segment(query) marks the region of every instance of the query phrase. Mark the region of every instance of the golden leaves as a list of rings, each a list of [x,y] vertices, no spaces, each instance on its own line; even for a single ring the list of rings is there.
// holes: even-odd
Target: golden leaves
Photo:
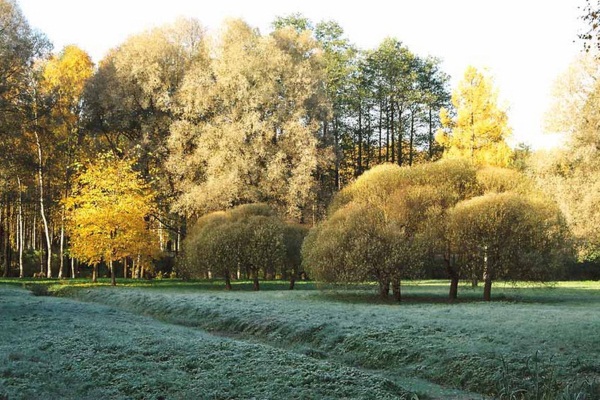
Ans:
[[[65,202],[68,212],[68,220],[67,229],[71,238],[72,254],[76,257],[91,264],[96,264],[102,260],[109,261],[132,256],[152,256],[157,250],[156,236],[150,231],[148,218],[154,210],[154,200],[152,191],[133,170],[130,162],[102,155],[96,162],[89,164],[86,170],[76,179],[72,194]]]

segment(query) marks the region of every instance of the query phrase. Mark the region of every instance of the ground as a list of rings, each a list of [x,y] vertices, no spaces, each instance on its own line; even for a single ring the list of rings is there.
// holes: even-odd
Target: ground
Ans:
[[[404,286],[405,296],[403,304],[378,301],[372,288],[330,288],[316,291],[312,285],[298,285],[301,290],[287,291],[280,284],[262,285],[269,290],[257,293],[236,286],[233,292],[224,292],[219,284],[163,281],[143,287],[71,287],[62,285],[52,288],[60,297],[36,296],[19,286],[0,286],[0,398],[202,398],[213,399],[248,398],[266,399],[285,398],[319,399],[324,398],[440,398],[477,399],[485,397],[521,398],[597,398],[600,373],[600,317],[600,283],[564,283],[556,286],[496,287],[492,304],[479,301],[480,289],[461,288],[461,301],[452,305],[444,301],[446,282],[419,282]]]

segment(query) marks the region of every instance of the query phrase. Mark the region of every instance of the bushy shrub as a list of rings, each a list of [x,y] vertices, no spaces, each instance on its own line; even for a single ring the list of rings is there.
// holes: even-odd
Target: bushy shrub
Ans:
[[[263,204],[249,204],[236,207],[225,212],[214,212],[201,217],[193,227],[190,233],[184,242],[184,259],[181,264],[179,270],[183,275],[193,278],[221,278],[225,280],[226,288],[231,290],[231,277],[243,275],[253,280],[255,290],[259,290],[259,276],[261,272],[266,276],[273,276],[284,269],[286,258],[286,246],[284,238],[285,225],[275,214],[271,208]]]

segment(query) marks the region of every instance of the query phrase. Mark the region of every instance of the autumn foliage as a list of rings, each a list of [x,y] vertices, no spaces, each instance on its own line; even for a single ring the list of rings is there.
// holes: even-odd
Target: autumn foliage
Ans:
[[[104,156],[86,166],[84,171],[76,178],[72,193],[65,202],[68,212],[67,228],[71,241],[71,255],[89,264],[97,266],[102,260],[110,266],[114,283],[114,271],[112,265],[114,261],[126,258],[143,259],[151,258],[158,251],[157,237],[151,230],[150,217],[154,210],[153,194],[147,185],[132,168],[131,162],[124,160],[120,160],[110,156]]]

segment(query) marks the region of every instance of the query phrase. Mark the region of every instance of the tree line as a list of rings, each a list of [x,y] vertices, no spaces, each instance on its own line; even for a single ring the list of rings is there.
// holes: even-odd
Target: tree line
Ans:
[[[556,94],[574,101],[561,102],[553,117],[564,116],[572,139],[560,157],[532,153],[524,146],[513,151],[505,141],[511,134],[506,111],[497,105],[497,92],[491,76],[470,66],[452,94],[439,58],[418,56],[396,38],[386,38],[376,49],[357,49],[334,20],[314,23],[298,14],[277,18],[266,35],[241,20],[228,20],[219,33],[210,36],[198,20],[185,18],[132,36],[110,51],[96,66],[84,51],[71,45],[54,54],[45,35],[31,28],[14,0],[0,0],[0,75],[3,79],[0,88],[0,243],[3,275],[76,277],[78,265],[90,267],[96,278],[98,265],[106,265],[114,281],[117,265],[125,276],[137,277],[178,255],[178,273],[188,276],[230,278],[245,276],[258,283],[259,276],[289,278],[292,285],[302,271],[324,280],[347,281],[376,279],[384,296],[391,291],[400,299],[400,280],[421,275],[425,264],[442,265],[452,282],[450,297],[455,299],[458,279],[484,280],[487,299],[495,279],[548,279],[568,257],[571,242],[581,262],[596,260],[596,228],[586,228],[585,219],[596,218],[593,194],[584,199],[568,187],[586,184],[597,175],[594,165],[596,85],[589,84],[589,73],[578,81],[586,90]]]
[[[437,59],[417,56],[397,39],[386,39],[378,48],[366,51],[354,47],[336,22],[328,21],[315,24],[298,14],[274,20],[272,33],[262,34],[241,20],[228,20],[219,35],[209,36],[198,20],[184,19],[134,35],[112,50],[95,66],[86,52],[71,45],[54,54],[45,35],[31,28],[14,0],[2,0],[0,10],[0,51],[2,55],[0,99],[2,106],[1,220],[2,274],[32,274],[63,277],[74,274],[79,258],[72,257],[67,201],[74,193],[77,176],[105,154],[127,161],[155,193],[152,230],[162,250],[179,250],[189,222],[207,213],[254,201],[268,203],[281,215],[299,223],[321,220],[331,196],[368,168],[387,161],[403,165],[440,157],[441,149],[432,138],[439,125],[439,109],[449,102],[448,79]]]

